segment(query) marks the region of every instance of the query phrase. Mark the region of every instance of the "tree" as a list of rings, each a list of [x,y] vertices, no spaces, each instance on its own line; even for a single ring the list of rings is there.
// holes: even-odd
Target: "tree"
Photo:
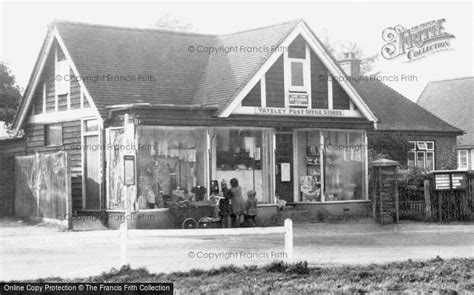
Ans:
[[[197,31],[193,24],[189,23],[186,23],[180,20],[176,17],[170,14],[166,13],[162,15],[158,18],[158,19],[154,24],[153,26],[157,28],[176,31],[194,32]]]
[[[403,134],[395,133],[383,132],[376,132],[368,134],[368,147],[369,161],[376,160],[380,158],[387,158],[398,162],[403,166],[407,161],[407,153],[410,147],[408,140]]]
[[[0,121],[4,121],[6,124],[6,126],[9,126],[13,120],[13,119],[22,96],[20,92],[20,89],[16,82],[15,76],[11,72],[11,71],[5,63],[0,61]]]
[[[377,73],[371,73],[374,71],[376,62],[379,57],[378,53],[370,55],[367,55],[361,47],[355,42],[347,42],[345,43],[338,41],[337,42],[332,40],[328,36],[327,31],[324,31],[324,36],[322,41],[329,51],[334,57],[336,60],[340,60],[344,59],[344,53],[354,53],[355,57],[361,60],[361,75],[365,75],[370,73],[372,75],[377,75]]]

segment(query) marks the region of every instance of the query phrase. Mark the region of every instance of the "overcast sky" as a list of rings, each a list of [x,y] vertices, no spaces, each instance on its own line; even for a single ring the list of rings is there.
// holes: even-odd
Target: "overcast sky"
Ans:
[[[375,67],[385,76],[414,75],[415,79],[388,84],[411,99],[416,100],[424,87],[429,81],[474,75],[473,68],[473,6],[471,2],[392,2],[375,3],[371,2],[294,2],[282,3],[260,2],[214,2],[124,2],[117,3],[112,2],[2,2],[0,7],[1,11],[0,59],[7,62],[16,76],[20,86],[25,88],[46,33],[47,24],[56,19],[125,26],[146,27],[154,23],[159,16],[167,13],[195,26],[198,32],[207,33],[227,33],[302,18],[307,22],[320,37],[328,36],[334,42],[356,42],[368,55],[380,52],[383,42],[381,34],[385,28],[399,25],[410,27],[436,19],[444,18],[446,32],[454,34],[456,38],[451,41],[452,50],[432,54],[421,60],[408,63],[403,59],[391,60],[379,59]]]

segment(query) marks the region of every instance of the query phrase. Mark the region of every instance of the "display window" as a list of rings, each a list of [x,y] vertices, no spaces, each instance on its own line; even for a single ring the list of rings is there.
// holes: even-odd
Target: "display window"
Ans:
[[[365,133],[356,131],[301,130],[296,132],[296,153],[298,164],[296,168],[299,182],[298,193],[298,201],[303,202],[320,202],[362,200],[366,200],[366,181],[365,177],[367,160],[366,158],[365,139]]]
[[[261,203],[272,203],[271,195],[273,186],[272,181],[272,159],[271,155],[272,147],[272,133],[270,129],[221,128],[210,129],[212,157],[211,155],[212,167],[211,179],[216,180],[220,183],[224,179],[228,184],[232,178],[236,178],[241,186],[244,197],[245,198],[247,191],[252,190],[257,193],[256,198]]]
[[[140,126],[137,131],[138,139],[138,203],[141,209],[158,208],[165,207],[167,200],[188,200],[197,202],[207,200],[207,160],[207,128],[187,127],[162,127]]]

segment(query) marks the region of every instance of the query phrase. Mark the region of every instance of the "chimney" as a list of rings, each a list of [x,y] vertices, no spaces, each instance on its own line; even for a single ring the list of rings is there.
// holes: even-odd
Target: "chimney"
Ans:
[[[360,76],[360,68],[361,60],[356,58],[355,57],[355,53],[353,52],[346,52],[342,54],[344,54],[344,58],[338,62],[340,66],[348,76]]]

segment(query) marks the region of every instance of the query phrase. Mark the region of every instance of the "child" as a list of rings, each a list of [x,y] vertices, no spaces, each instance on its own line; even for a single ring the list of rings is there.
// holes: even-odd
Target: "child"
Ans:
[[[221,218],[221,223],[223,228],[225,228],[230,227],[229,220],[229,218],[232,212],[232,202],[231,200],[233,196],[231,190],[227,188],[227,183],[223,179],[221,183],[221,188],[222,198],[219,202],[219,214]]]
[[[231,187],[230,191],[232,192],[232,222],[235,228],[236,227],[240,227],[243,223],[243,219],[245,211],[245,202],[242,195],[242,190],[237,179],[233,177],[230,181]]]
[[[251,222],[253,227],[257,226],[256,225],[255,219],[257,214],[257,205],[256,192],[252,190],[251,190],[247,192],[247,200],[245,205],[246,213],[247,217],[249,218]]]

